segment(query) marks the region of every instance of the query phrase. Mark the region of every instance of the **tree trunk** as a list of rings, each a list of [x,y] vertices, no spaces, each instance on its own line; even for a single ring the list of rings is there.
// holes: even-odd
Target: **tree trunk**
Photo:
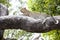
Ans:
[[[0,5],[0,16],[4,16],[8,15],[8,10],[5,5],[1,4]],[[4,39],[3,38],[4,30],[5,29],[1,30],[3,29],[0,29],[0,40]],[[1,27],[2,27],[2,26],[1,25]]]

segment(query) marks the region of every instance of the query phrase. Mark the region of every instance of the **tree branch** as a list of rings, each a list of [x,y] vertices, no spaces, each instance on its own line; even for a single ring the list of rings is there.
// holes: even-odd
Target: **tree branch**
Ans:
[[[39,19],[35,19],[27,16],[19,16],[13,15],[15,16],[1,16],[0,19],[0,29],[20,29],[25,30],[31,32],[37,32],[41,33],[46,32],[57,29],[59,30],[60,28],[60,16],[54,16],[55,19],[59,21],[57,22],[59,23],[55,24],[53,19],[51,17],[47,17],[47,18],[43,20]]]

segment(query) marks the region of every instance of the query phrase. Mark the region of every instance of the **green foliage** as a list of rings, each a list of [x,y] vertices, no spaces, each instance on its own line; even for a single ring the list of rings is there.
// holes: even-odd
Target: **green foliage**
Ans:
[[[60,40],[60,30],[52,30],[52,31],[45,33],[42,34],[45,39],[45,40]],[[48,36],[48,39],[47,38]]]
[[[10,5],[8,1],[9,0],[0,0],[0,4],[1,3],[9,7]]]
[[[18,39],[19,38],[26,37],[26,40],[29,40],[29,37],[33,36],[32,35],[32,33],[28,32],[18,29],[17,30],[15,29],[10,30],[12,29],[7,29],[9,30],[5,30],[4,34],[4,38],[13,38]],[[21,39],[23,40],[25,38]]]
[[[28,0],[27,4],[29,9],[33,11],[42,12],[46,12],[44,13],[55,15],[60,14],[60,0]]]
[[[44,12],[48,14],[53,16],[56,15],[60,15],[60,0],[28,0],[27,4],[29,9],[32,11],[43,12]],[[60,40],[60,30],[55,30],[42,34],[45,39],[45,40]],[[47,39],[47,38],[48,38],[49,39]]]
[[[7,0],[0,0],[0,3],[7,4]]]

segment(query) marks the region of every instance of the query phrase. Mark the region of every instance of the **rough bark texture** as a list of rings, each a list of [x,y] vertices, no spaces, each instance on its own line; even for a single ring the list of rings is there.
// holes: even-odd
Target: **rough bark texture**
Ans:
[[[56,22],[55,24],[53,18],[49,17],[45,18],[47,19],[41,20],[42,19],[39,20],[25,16],[1,16],[0,19],[0,29],[20,29],[25,30],[31,32],[37,32],[41,33],[46,32],[57,29],[59,30],[60,28],[60,16],[54,16],[55,20],[56,18]]]
[[[8,8],[4,5],[0,3],[0,16],[3,16],[8,15]],[[4,29],[2,30],[0,30],[0,40],[2,40],[3,39]]]

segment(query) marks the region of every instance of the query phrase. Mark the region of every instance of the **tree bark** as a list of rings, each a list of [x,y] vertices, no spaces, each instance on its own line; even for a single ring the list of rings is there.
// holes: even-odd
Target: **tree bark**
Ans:
[[[4,16],[8,15],[8,8],[4,5],[0,3],[0,16]],[[3,40],[4,29],[2,30],[0,30],[0,40]]]
[[[20,29],[30,32],[37,32],[41,33],[48,32],[49,31],[58,29],[59,31],[60,27],[60,16],[54,16],[54,19],[59,20],[57,22],[57,24],[53,22],[55,21],[51,18],[53,17],[47,17],[47,18],[43,20],[39,19],[35,19],[27,16],[18,16],[14,15],[12,16],[1,16],[0,19],[0,29]]]

